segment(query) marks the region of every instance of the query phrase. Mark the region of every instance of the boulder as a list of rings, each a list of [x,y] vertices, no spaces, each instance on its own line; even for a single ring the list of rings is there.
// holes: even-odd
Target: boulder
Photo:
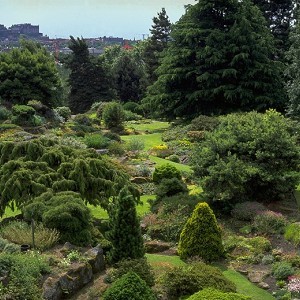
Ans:
[[[131,182],[137,184],[143,184],[148,182],[148,179],[144,177],[133,177],[135,178],[131,178]]]
[[[105,270],[105,262],[103,253],[103,249],[99,245],[95,247],[91,249],[90,249],[84,253],[84,257],[85,255],[87,258],[88,263],[91,265],[93,273],[96,273]]]
[[[260,288],[265,289],[266,289],[266,290],[270,288],[269,284],[268,284],[264,282],[260,282],[258,285]]]
[[[253,283],[258,283],[263,282],[264,278],[270,273],[266,271],[260,271],[262,270],[258,271],[252,270],[248,272],[248,277],[249,281],[251,281]]]

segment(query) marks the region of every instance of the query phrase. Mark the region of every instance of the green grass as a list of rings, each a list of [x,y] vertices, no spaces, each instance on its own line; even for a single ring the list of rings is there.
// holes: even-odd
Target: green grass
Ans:
[[[251,283],[248,279],[236,271],[234,270],[228,269],[224,271],[223,272],[224,276],[228,279],[235,283],[237,287],[237,292],[246,295],[250,296],[253,300],[273,300],[275,299],[271,294],[264,290]]]
[[[139,131],[146,131],[154,133],[152,132],[162,131],[168,128],[171,125],[167,122],[165,122],[150,120],[144,120],[142,121],[137,121],[139,122],[133,121],[135,122],[130,121],[125,123],[125,127],[130,128],[132,128]]]
[[[164,271],[163,269],[166,267],[172,267],[183,266],[187,264],[178,257],[180,256],[172,256],[153,254],[146,254],[147,259],[151,266],[152,266],[154,270],[159,270]]]
[[[173,162],[165,159],[150,155],[149,154],[149,159],[157,164],[156,165],[156,166],[165,165],[163,164],[168,164],[172,165],[177,168],[177,169],[181,171],[192,172],[192,170],[190,166],[178,163]]]
[[[11,208],[7,207],[5,210],[5,212],[1,219],[0,220],[10,217],[13,217],[21,213],[21,211],[17,209],[16,208],[13,212]]]
[[[139,216],[143,216],[144,215],[150,211],[150,206],[148,202],[146,201],[149,199],[154,199],[155,197],[155,195],[142,195],[141,198],[143,205],[137,205],[136,210],[137,208],[137,213]],[[102,219],[108,219],[108,213],[102,208],[98,206],[98,207],[93,206],[91,205],[87,205],[90,209],[93,217],[95,218]]]
[[[137,139],[144,142],[144,150],[149,150],[154,146],[156,146],[164,143],[162,142],[161,138],[161,134],[159,133],[152,133],[152,134],[134,135],[121,136],[122,140],[126,142],[132,139]]]

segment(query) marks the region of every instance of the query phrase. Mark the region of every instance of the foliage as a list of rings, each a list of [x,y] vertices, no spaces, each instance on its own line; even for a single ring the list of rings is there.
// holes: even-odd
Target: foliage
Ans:
[[[292,264],[282,261],[284,262],[277,262],[272,265],[272,273],[273,275],[277,280],[286,279],[290,276],[294,274],[295,272],[294,268],[290,265]]]
[[[205,140],[195,147],[192,162],[194,166],[195,175],[202,179],[201,185],[208,200],[230,207],[239,202],[250,201],[262,201],[269,202],[287,197],[299,181],[298,167],[299,163],[299,147],[296,143],[296,137],[289,134],[289,124],[282,115],[272,109],[263,114],[252,112],[245,114],[232,114],[222,117],[220,125],[212,132],[205,135]]]
[[[17,208],[21,208],[28,203],[48,190],[52,193],[67,191],[72,191],[80,194],[80,197],[90,204],[97,205],[107,208],[110,196],[117,196],[119,192],[129,181],[129,177],[119,165],[102,156],[100,156],[94,151],[90,149],[84,149],[72,148],[71,145],[65,146],[58,139],[42,137],[38,139],[22,142],[15,143],[11,142],[4,142],[0,143],[0,160],[1,164],[0,171],[0,208],[1,216],[4,212],[6,207]],[[131,186],[131,191],[137,201],[139,196],[137,190]]]
[[[12,123],[17,125],[24,126],[30,126],[39,125],[41,124],[36,124],[37,118],[35,115],[35,109],[30,106],[24,105],[14,105],[12,108],[12,115],[11,119]]]
[[[8,52],[2,52],[0,55],[0,96],[3,100],[11,105],[16,104],[26,105],[29,100],[35,99],[50,107],[57,106],[60,102],[59,96],[62,88],[57,69],[53,58],[47,50],[35,42],[22,40],[19,48],[15,48]]]
[[[117,131],[121,131],[123,128],[123,123],[125,119],[125,116],[123,108],[121,104],[116,102],[111,102],[106,105],[105,106],[103,110],[102,117],[106,127],[109,129]]]
[[[33,203],[27,205],[24,209],[24,216],[28,218],[32,217],[43,222],[44,225],[49,228],[56,228],[60,233],[60,242],[69,242],[76,245],[83,246],[91,244],[91,216],[90,211],[86,206],[78,193],[70,192],[62,192],[54,194],[47,192],[34,199]]]
[[[59,115],[60,116],[65,120],[63,121],[67,121],[71,116],[71,112],[70,108],[65,106],[60,106],[62,107],[56,107],[55,110]]]
[[[121,277],[130,271],[136,273],[141,279],[145,281],[148,286],[150,287],[154,285],[154,277],[153,272],[146,258],[142,258],[138,259],[122,260],[115,265],[115,267],[109,275],[112,281],[114,281],[117,279]]]
[[[133,138],[129,140],[126,144],[126,146],[127,150],[132,151],[140,151],[144,149],[145,145],[143,140],[141,140],[137,137],[135,138]]]
[[[182,177],[180,172],[177,168],[170,164],[163,164],[165,165],[157,166],[155,169],[153,173],[153,182],[158,184],[159,183],[164,179],[169,179],[176,178],[180,181]]]
[[[8,119],[9,119],[10,115],[11,117],[11,112],[4,106],[0,106],[0,121],[4,121]]]
[[[97,101],[102,100],[108,101],[114,94],[111,88],[111,76],[102,60],[93,61],[89,54],[88,46],[83,38],[79,38],[75,39],[72,35],[70,39],[69,47],[73,52],[70,60],[67,64],[71,71],[69,78],[70,91],[69,98],[69,104],[70,108],[73,113],[82,113],[89,110],[92,104]]]
[[[151,154],[161,158],[165,158],[171,154],[172,152],[168,147],[167,145],[163,144],[159,145],[157,145],[151,148],[150,151]]]
[[[298,223],[291,223],[286,226],[284,236],[286,240],[291,241],[294,245],[298,246],[300,243],[300,224]]]
[[[262,204],[258,202],[254,201],[246,201],[241,203],[237,203],[234,207],[231,212],[232,217],[238,220],[248,221],[252,221],[256,215],[266,210],[266,207]]]
[[[91,120],[88,115],[84,114],[77,114],[74,119],[74,123],[75,122],[80,125],[91,126],[92,124]]]
[[[259,214],[254,217],[253,226],[258,233],[263,234],[269,234],[284,233],[285,226],[287,225],[287,221],[285,217],[280,213],[277,213],[273,211],[268,210]]]
[[[210,288],[206,288],[196,293],[187,299],[188,300],[203,300],[201,299],[210,300],[221,300],[219,299],[226,300],[251,300],[251,297],[246,296],[241,294],[233,293],[227,293],[220,291],[216,289]]]
[[[169,299],[177,299],[182,296],[191,295],[205,288],[211,287],[219,290],[225,292],[235,292],[235,285],[230,281],[225,278],[222,274],[220,270],[212,266],[199,262],[193,264],[181,267],[176,267],[171,269],[166,272],[162,279],[162,284],[165,291]]]
[[[254,110],[263,111],[268,108],[274,108],[283,109],[286,97],[283,87],[282,64],[273,59],[275,50],[272,36],[265,24],[263,16],[257,7],[250,1],[227,0],[218,2],[207,0],[202,0],[193,5],[189,6],[179,21],[172,27],[171,40],[157,71],[158,79],[148,90],[147,96],[143,99],[143,103],[151,107],[151,109],[169,118],[180,117],[192,118],[200,114],[222,114],[234,111],[245,111]]]
[[[218,118],[217,117],[202,115],[197,116],[199,117],[194,118],[191,122],[189,126],[189,130],[194,131],[213,131],[219,124],[220,123]]]
[[[139,220],[136,211],[135,202],[127,187],[124,187],[120,192],[119,196],[115,204],[110,210],[110,218],[111,230],[109,233],[109,239],[111,242],[113,247],[110,253],[110,258],[111,262],[116,263],[123,259],[133,259],[142,258],[144,255],[144,249],[143,240],[141,232]]]
[[[125,118],[126,121],[137,121],[142,119],[142,116],[136,113],[126,110],[124,110]]]
[[[173,162],[180,163],[180,159],[178,155],[174,154],[171,155],[165,158],[168,160],[172,161]]]
[[[211,261],[216,260],[220,258],[224,255],[224,250],[221,237],[221,232],[214,214],[206,202],[203,203],[199,203],[195,208],[192,214],[185,225],[181,234],[178,246],[178,253],[181,258],[186,258],[195,256],[199,256],[206,261]]]
[[[32,230],[31,226],[24,222],[14,221],[2,227],[1,232],[1,236],[6,239],[12,242],[20,245],[24,244],[32,245]],[[35,243],[35,247],[40,250],[45,250],[50,248],[58,242],[59,238],[59,232],[55,229],[51,229],[47,228],[41,223],[35,225],[34,231]]]
[[[114,282],[111,287],[106,290],[103,296],[103,300],[123,300],[127,299],[138,300],[154,300],[155,298],[153,293],[144,280],[143,280],[134,272],[130,271]]]
[[[96,133],[94,134],[89,134],[85,135],[84,140],[84,141],[88,148],[92,148],[99,149],[106,148],[109,146],[110,142],[109,138],[108,138],[101,134],[96,134]]]
[[[4,286],[1,286],[0,293],[0,299],[28,299],[37,300],[41,299],[41,291],[39,287],[39,281],[42,275],[49,272],[50,270],[48,263],[45,257],[33,252],[29,252],[25,254],[14,254],[0,253],[0,276],[3,277],[8,275],[8,284]]]

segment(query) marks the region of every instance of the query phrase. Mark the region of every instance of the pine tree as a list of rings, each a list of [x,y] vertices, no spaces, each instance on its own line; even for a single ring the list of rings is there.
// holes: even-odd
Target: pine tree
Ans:
[[[75,38],[71,36],[69,47],[73,52],[70,62],[69,61],[68,66],[71,70],[71,73],[69,77],[70,90],[69,101],[69,106],[73,113],[82,113],[88,110],[95,101],[108,100],[113,95],[110,87],[111,81],[109,74],[101,60],[93,61],[90,57],[87,44],[83,38]]]
[[[294,16],[296,1],[294,0],[253,0],[253,3],[259,7],[267,21],[267,23],[276,41],[276,45],[280,59],[283,59],[285,51],[287,51],[289,47],[289,34],[293,24],[295,20]]]
[[[286,57],[288,61],[288,65],[286,70],[286,74],[288,79],[286,86],[289,98],[289,102],[287,112],[289,116],[299,119],[300,117],[300,59],[299,61],[300,53],[300,18],[291,34],[291,38],[290,39],[291,45],[288,52]]]
[[[167,48],[168,43],[170,39],[171,23],[164,7],[161,12],[157,13],[157,17],[153,17],[153,22],[152,29],[150,29],[151,37],[147,40],[145,49],[144,50],[144,60],[146,64],[148,74],[150,83],[153,83],[157,78],[155,71],[159,65],[159,59],[163,50]]]
[[[158,71],[159,78],[148,90],[148,95],[143,101],[150,109],[161,112],[161,114],[170,118],[179,117],[191,117],[201,114],[217,114],[240,110],[264,110],[269,107],[274,107],[282,109],[286,97],[282,90],[283,85],[281,75],[281,64],[272,60],[274,52],[273,39],[268,29],[264,24],[264,19],[258,8],[246,0],[242,2],[235,0],[219,1],[200,0],[196,5],[190,6],[180,20],[176,23],[172,29],[170,46],[166,52]]]
[[[221,232],[219,227],[215,216],[213,212],[210,208],[207,203],[199,203],[195,208],[191,216],[188,220],[183,229],[180,236],[180,240],[178,246],[178,252],[181,258],[186,258],[195,256],[199,256],[206,261],[211,261],[216,260],[222,257],[224,253],[224,249],[222,243],[221,236]]]
[[[123,259],[131,259],[142,258],[144,255],[144,249],[143,240],[140,228],[140,224],[137,215],[134,200],[127,187],[124,187],[120,192],[118,199],[116,204],[115,211],[110,213],[111,217],[110,221],[112,228],[110,234],[110,240],[113,246],[113,247],[110,253],[111,262],[115,263]]]

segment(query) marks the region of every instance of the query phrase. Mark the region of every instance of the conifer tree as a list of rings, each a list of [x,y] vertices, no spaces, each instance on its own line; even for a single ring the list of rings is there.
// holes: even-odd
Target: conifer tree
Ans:
[[[142,258],[144,255],[144,248],[142,235],[141,233],[139,220],[137,216],[135,204],[134,200],[127,187],[124,187],[120,192],[115,207],[115,211],[111,211],[110,214],[111,219],[110,221],[112,228],[111,227],[110,237],[109,237],[113,247],[110,253],[111,262],[115,263],[123,259],[131,259]]]
[[[187,259],[186,258],[195,256],[199,256],[206,261],[211,261],[216,260],[222,257],[224,253],[224,249],[222,244],[220,227],[218,226],[216,218],[213,212],[207,203],[203,202],[198,204],[195,208],[191,216],[188,220],[183,229],[180,236],[180,240],[178,246],[178,252],[181,258]]]
[[[109,74],[105,67],[105,65],[101,60],[93,61],[90,57],[87,44],[83,38],[75,38],[71,36],[69,47],[73,52],[71,59],[67,64],[71,71],[69,78],[70,89],[69,102],[69,106],[73,113],[82,113],[87,111],[95,101],[105,100],[109,100],[112,94],[111,87],[110,88],[111,81]]]
[[[264,18],[258,8],[247,0],[241,2],[237,0],[216,1],[200,0],[197,4],[189,7],[180,20],[173,26],[171,35],[172,39],[158,70],[158,79],[148,90],[148,94],[143,103],[156,111],[169,118],[180,117],[190,117],[201,114],[219,114],[239,110],[264,110],[269,107],[274,107],[282,110],[286,97],[283,91],[282,73],[282,64],[271,59],[274,55],[273,38],[265,24]]]
[[[146,42],[146,46],[144,50],[144,60],[146,64],[148,76],[149,76],[149,82],[152,83],[157,79],[155,72],[159,65],[159,59],[163,50],[167,48],[168,43],[170,39],[171,23],[167,14],[165,8],[162,8],[161,12],[157,13],[157,17],[153,17],[153,22],[152,29],[150,29],[151,36]]]

